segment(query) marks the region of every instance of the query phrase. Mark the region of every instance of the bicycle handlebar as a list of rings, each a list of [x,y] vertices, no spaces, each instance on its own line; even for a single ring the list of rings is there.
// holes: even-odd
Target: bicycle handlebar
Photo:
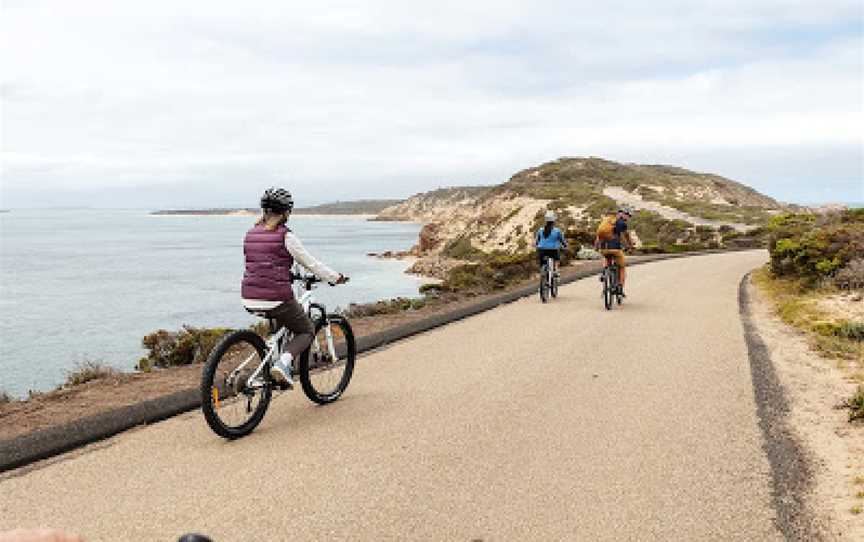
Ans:
[[[321,279],[314,275],[308,274],[292,274],[291,278],[292,282],[304,282],[308,290],[314,284],[323,282]],[[350,277],[342,275],[345,283],[347,283],[350,279]]]

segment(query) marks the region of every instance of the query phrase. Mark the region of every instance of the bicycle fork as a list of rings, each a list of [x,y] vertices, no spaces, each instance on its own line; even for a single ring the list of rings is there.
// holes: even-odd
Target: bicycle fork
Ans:
[[[338,359],[336,354],[333,336],[331,326],[329,320],[325,320],[325,324],[324,328],[327,345],[328,352],[332,361],[334,362]]]

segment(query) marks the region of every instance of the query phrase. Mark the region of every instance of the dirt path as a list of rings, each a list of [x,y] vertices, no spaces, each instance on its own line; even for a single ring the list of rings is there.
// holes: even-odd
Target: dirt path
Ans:
[[[778,539],[771,502],[769,464],[763,453],[736,296],[739,278],[766,258],[761,251],[667,261],[631,269],[630,297],[619,310],[603,311],[596,278],[563,287],[560,298],[546,307],[533,297],[424,334],[363,357],[345,398],[325,408],[314,407],[299,393],[278,397],[260,428],[248,438],[228,443],[213,436],[197,412],[183,415],[0,480],[0,529],[46,523],[80,532],[90,540],[174,540],[182,531],[199,530],[221,540],[350,539],[419,540]]]
[[[639,194],[635,194],[619,187],[608,187],[603,190],[604,194],[620,203],[624,203],[636,209],[639,209],[656,212],[668,220],[683,220],[695,225],[702,225],[717,228],[724,225],[731,227],[740,232],[745,232],[756,228],[754,226],[738,223],[727,222],[712,220],[694,216],[671,207],[663,205],[657,202],[646,200]]]

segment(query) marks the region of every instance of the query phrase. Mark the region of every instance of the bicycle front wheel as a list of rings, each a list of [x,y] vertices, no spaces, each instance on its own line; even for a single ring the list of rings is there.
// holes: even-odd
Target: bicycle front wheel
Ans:
[[[541,271],[539,291],[540,298],[543,303],[547,302],[549,298],[548,268],[544,265]]]
[[[257,369],[262,365],[265,354],[265,344],[260,336],[250,330],[240,330],[226,335],[212,351],[204,367],[201,385],[201,395],[202,409],[205,419],[213,431],[222,438],[233,439],[240,438],[252,432],[262,420],[271,400],[272,389],[264,370],[256,374]]]
[[[347,319],[337,315],[331,315],[316,321],[315,337],[309,349],[301,356],[299,363],[300,381],[304,392],[311,401],[320,404],[326,404],[337,400],[343,393],[347,387],[353,374],[356,357],[356,347],[353,331]]]
[[[550,291],[553,298],[558,298],[559,281],[558,277],[553,274],[551,278],[551,286]]]

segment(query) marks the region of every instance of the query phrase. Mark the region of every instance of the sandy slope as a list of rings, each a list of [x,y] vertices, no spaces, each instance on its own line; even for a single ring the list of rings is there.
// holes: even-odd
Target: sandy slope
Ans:
[[[683,220],[692,224],[699,225],[709,226],[717,228],[724,225],[734,228],[735,230],[744,232],[754,229],[755,226],[737,223],[716,221],[694,216],[679,210],[652,201],[644,200],[641,195],[629,192],[623,188],[615,187],[608,187],[603,190],[603,194],[621,203],[626,204],[636,209],[654,211],[669,220]]]

